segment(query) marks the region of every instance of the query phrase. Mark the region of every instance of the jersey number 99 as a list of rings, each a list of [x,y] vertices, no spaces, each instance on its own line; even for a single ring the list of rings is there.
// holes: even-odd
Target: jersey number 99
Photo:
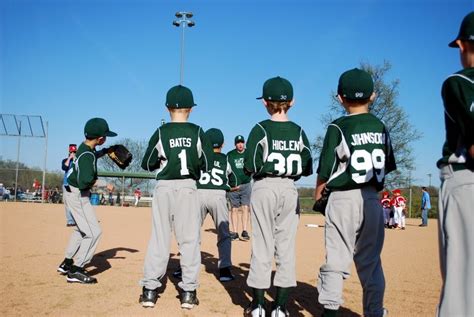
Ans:
[[[351,165],[355,170],[361,172],[352,173],[352,178],[356,183],[361,184],[369,182],[375,174],[378,182],[382,182],[385,175],[385,153],[380,149],[374,149],[371,153],[366,150],[357,150],[352,154],[351,159]]]

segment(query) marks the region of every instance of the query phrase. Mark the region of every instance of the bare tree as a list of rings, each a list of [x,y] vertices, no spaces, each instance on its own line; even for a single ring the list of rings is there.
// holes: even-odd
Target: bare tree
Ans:
[[[400,183],[400,178],[407,179],[414,168],[414,161],[412,143],[421,138],[422,134],[416,130],[409,120],[408,116],[402,107],[398,103],[397,99],[399,94],[398,89],[400,80],[396,79],[390,82],[386,81],[385,77],[392,67],[389,61],[384,61],[383,65],[372,65],[368,63],[361,63],[360,67],[372,75],[374,82],[374,89],[377,96],[375,100],[369,107],[369,112],[373,114],[383,121],[389,131],[396,160],[398,172],[388,174],[385,182],[387,187],[392,187]],[[331,98],[331,103],[328,108],[328,112],[321,117],[321,123],[326,126],[339,117],[345,114],[345,110],[339,103],[336,97],[336,93],[332,91]],[[324,139],[324,134],[317,136],[312,146],[315,160],[319,161],[319,157],[322,147]]]

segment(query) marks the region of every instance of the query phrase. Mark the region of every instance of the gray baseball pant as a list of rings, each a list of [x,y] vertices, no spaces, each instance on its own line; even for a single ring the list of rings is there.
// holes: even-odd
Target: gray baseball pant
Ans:
[[[383,214],[377,191],[371,187],[344,191],[333,191],[330,195],[326,211],[325,228],[326,263],[321,266],[318,281],[319,301],[325,308],[336,310],[343,304],[342,292],[343,288],[343,280],[349,278],[351,265],[354,260],[363,291],[363,304],[364,316],[374,316],[378,317],[383,315],[383,302],[385,286],[385,281],[380,256],[384,241],[384,235]]]
[[[217,232],[218,262],[218,268],[230,267],[232,265],[231,260],[231,240],[229,230],[229,212],[227,208],[226,192],[224,190],[204,189],[198,189],[201,206],[201,210],[202,224],[204,221],[207,213],[211,214]]]
[[[298,201],[298,195],[293,180],[286,178],[265,178],[255,182],[252,189],[251,198],[252,250],[249,275],[246,283],[251,287],[259,289],[268,289],[271,285],[272,262],[275,257],[276,269],[274,280],[274,286],[285,288],[296,286],[295,257],[295,246],[296,234],[299,220]]]
[[[152,230],[144,265],[144,276],[139,284],[149,289],[156,289],[162,285],[161,280],[166,272],[170,253],[171,231],[174,231],[180,254],[181,252],[180,264],[182,271],[182,279],[178,285],[183,291],[194,291],[198,286],[201,261],[200,246],[200,238],[201,220],[199,199],[196,187],[196,181],[191,179],[181,180],[159,180],[154,190],[152,205]]]
[[[474,316],[474,231],[472,227],[474,220],[474,171],[467,170],[453,171],[451,165],[442,167],[440,173],[442,183],[439,192],[439,219],[438,223],[439,233],[439,248],[441,271],[443,282],[437,316],[447,317],[468,316]]]
[[[65,197],[67,206],[69,207],[76,223],[65,252],[65,258],[75,258],[74,264],[79,267],[83,267],[91,261],[97,247],[102,231],[96,217],[96,214],[90,202],[89,196],[82,197],[79,189],[73,186],[69,186],[72,192],[67,192]]]

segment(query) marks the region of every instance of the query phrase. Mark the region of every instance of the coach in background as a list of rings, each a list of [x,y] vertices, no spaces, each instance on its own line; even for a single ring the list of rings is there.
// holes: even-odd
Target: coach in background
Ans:
[[[229,217],[231,230],[230,235],[233,240],[239,239],[238,231],[239,229],[239,219],[241,223],[242,229],[240,238],[243,240],[249,240],[250,238],[247,229],[249,221],[249,210],[251,190],[251,177],[244,173],[245,140],[242,135],[241,135],[237,135],[234,140],[235,149],[226,154],[233,173],[237,179],[236,187],[234,187],[232,191],[227,194],[231,203],[231,217]],[[241,209],[241,213],[239,216],[239,206]]]
[[[474,231],[472,227],[474,219],[474,112],[474,12],[470,12],[462,21],[458,36],[448,46],[458,48],[463,69],[449,76],[444,82],[442,88],[442,97],[444,106],[446,137],[442,152],[442,158],[436,163],[440,169],[441,184],[439,196],[439,234],[441,271],[443,282],[437,316],[474,316]]]
[[[426,187],[422,187],[422,194],[421,209],[422,223],[418,226],[422,227],[426,227],[428,224],[428,214],[430,207],[431,209],[430,196]]]

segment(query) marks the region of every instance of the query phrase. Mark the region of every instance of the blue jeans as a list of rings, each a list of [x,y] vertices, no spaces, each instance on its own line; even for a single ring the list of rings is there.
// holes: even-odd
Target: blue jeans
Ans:
[[[428,225],[428,213],[429,209],[422,209],[422,215],[421,213],[422,219],[422,224],[424,225]]]

